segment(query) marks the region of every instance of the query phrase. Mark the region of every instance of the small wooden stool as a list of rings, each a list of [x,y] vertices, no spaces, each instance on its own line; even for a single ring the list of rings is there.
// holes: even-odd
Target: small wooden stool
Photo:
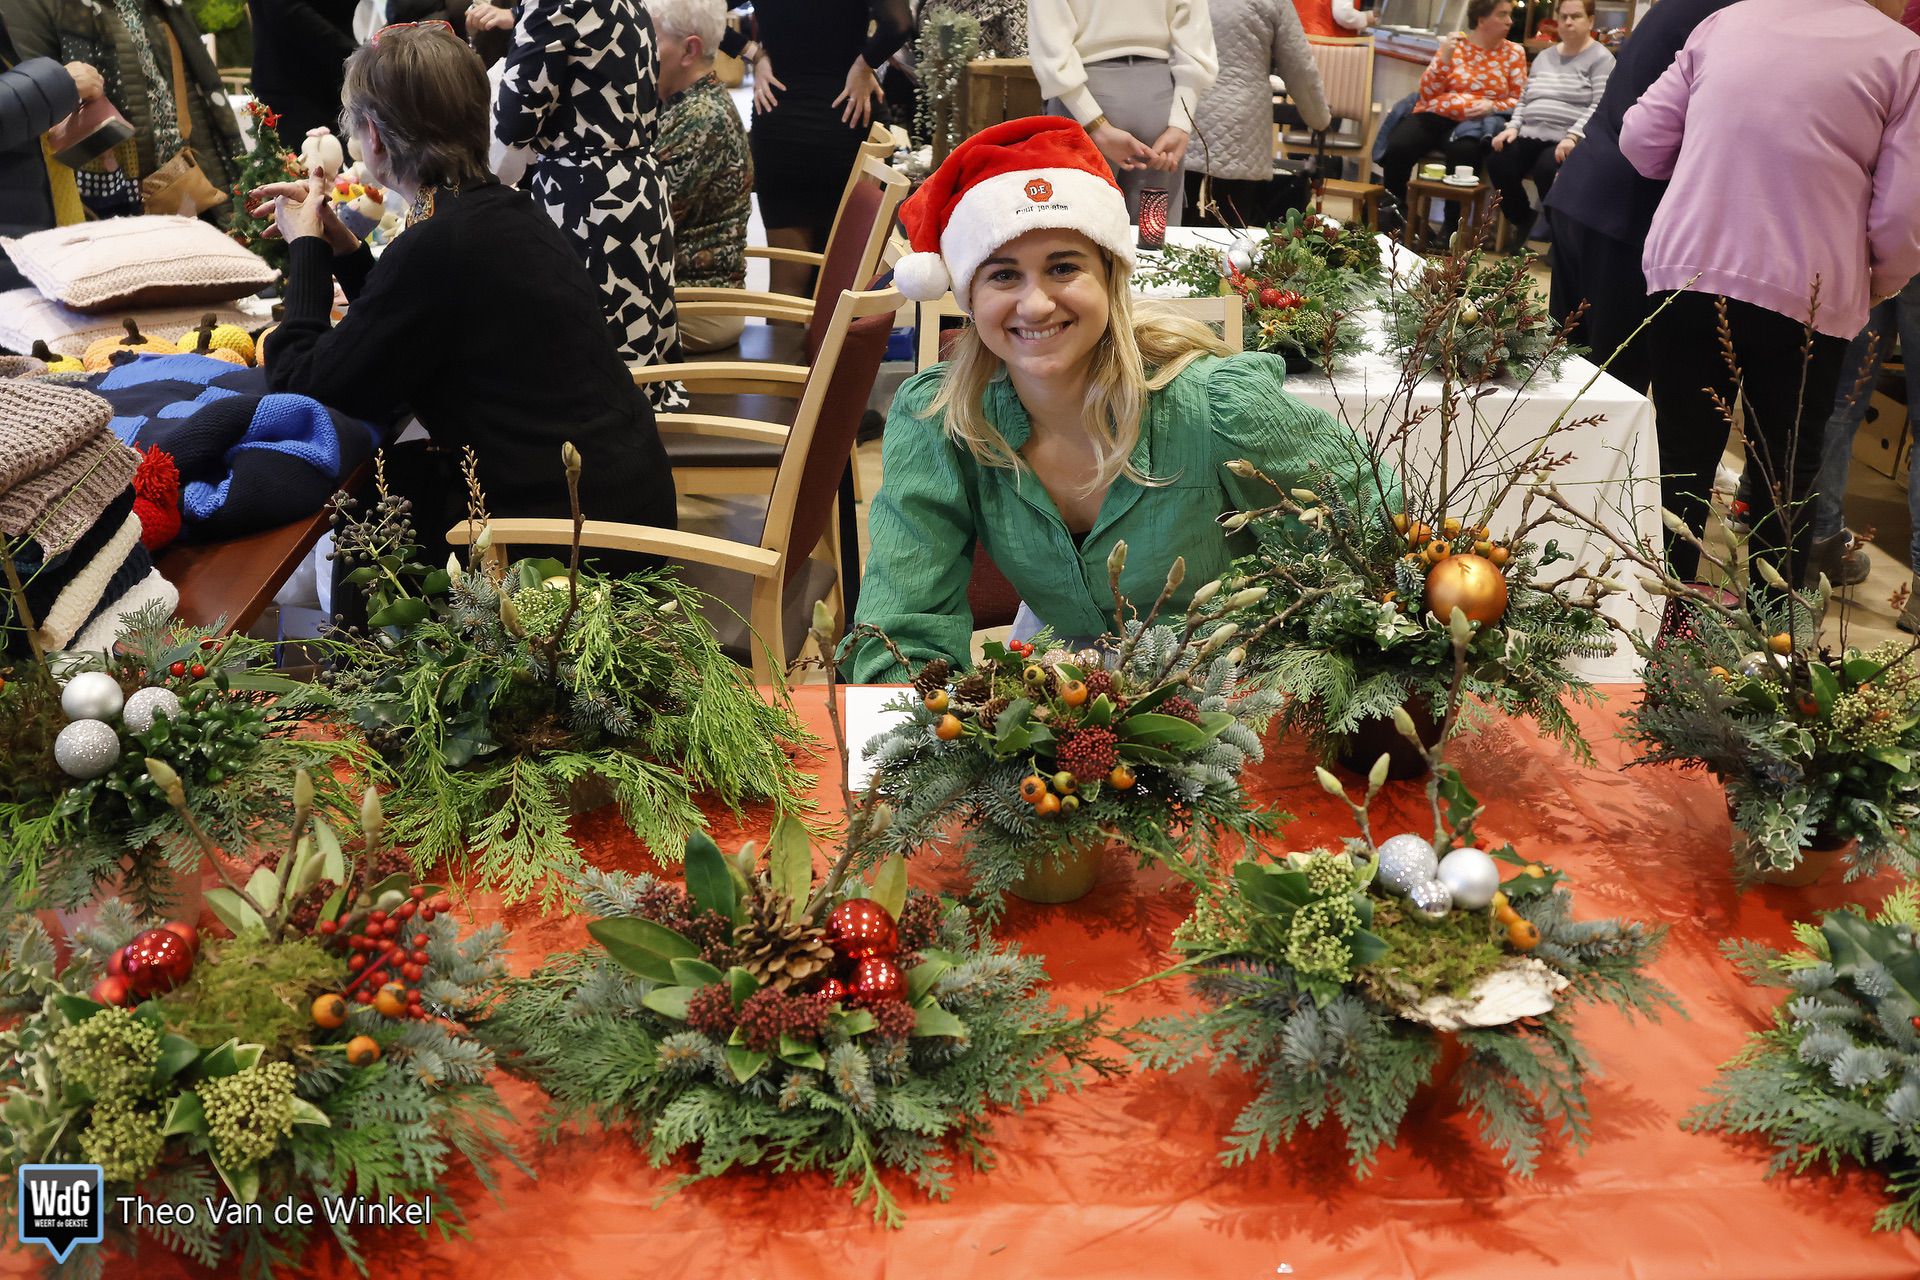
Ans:
[[[1435,250],[1429,250],[1430,216],[1434,202],[1458,202],[1461,206],[1461,230],[1474,225],[1485,231],[1492,228],[1495,203],[1492,185],[1483,179],[1471,186],[1451,184],[1443,180],[1424,179],[1416,176],[1408,182],[1408,207],[1403,242],[1415,252],[1445,251],[1444,245]]]
[[[1386,190],[1381,184],[1327,178],[1322,184],[1321,195],[1322,204],[1329,200],[1345,201],[1346,213],[1342,221],[1364,223],[1369,229],[1377,232],[1379,223],[1379,203]]]

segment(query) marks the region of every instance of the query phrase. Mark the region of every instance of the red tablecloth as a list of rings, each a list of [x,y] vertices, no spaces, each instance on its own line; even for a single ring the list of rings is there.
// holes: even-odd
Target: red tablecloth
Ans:
[[[1339,1134],[1310,1135],[1283,1156],[1228,1170],[1216,1156],[1250,1089],[1236,1070],[1133,1074],[1000,1121],[993,1173],[958,1172],[951,1201],[929,1204],[900,1186],[907,1227],[885,1232],[823,1178],[735,1177],[699,1186],[652,1207],[671,1173],[652,1171],[624,1136],[595,1134],[528,1150],[539,1180],[504,1174],[502,1203],[468,1187],[471,1240],[419,1244],[399,1231],[371,1259],[375,1277],[559,1280],[610,1277],[1097,1277],[1612,1277],[1841,1278],[1920,1276],[1920,1238],[1869,1233],[1880,1184],[1862,1173],[1764,1181],[1765,1147],[1681,1131],[1677,1122],[1773,1000],[1745,983],[1715,950],[1726,936],[1787,942],[1791,922],[1848,899],[1877,901],[1889,883],[1734,893],[1722,796],[1710,780],[1669,769],[1623,771],[1615,714],[1638,691],[1618,690],[1607,707],[1579,712],[1602,765],[1582,770],[1528,728],[1502,723],[1462,743],[1455,758],[1489,810],[1481,831],[1568,871],[1581,915],[1618,914],[1671,926],[1657,974],[1684,999],[1689,1017],[1630,1024],[1607,1011],[1587,1013],[1579,1029],[1605,1074],[1589,1085],[1595,1137],[1585,1155],[1552,1144],[1533,1182],[1508,1177],[1467,1116],[1424,1097],[1400,1142],[1365,1182],[1349,1176]],[[1046,957],[1058,998],[1077,1008],[1166,965],[1166,937],[1187,910],[1189,896],[1162,871],[1141,872],[1114,860],[1092,897],[1061,907],[1012,906],[1002,932]],[[1290,848],[1346,836],[1351,820],[1319,790],[1302,749],[1284,744],[1258,769],[1256,793],[1299,817],[1285,833]],[[584,942],[584,920],[480,907],[512,925],[517,968]],[[1376,833],[1430,829],[1423,790],[1398,782],[1375,811]],[[647,857],[605,813],[583,824],[602,865],[645,870]],[[1177,984],[1159,984],[1114,1000],[1120,1023],[1177,1008],[1188,998]],[[722,847],[765,834],[763,818],[715,822]],[[310,1258],[308,1276],[346,1277],[352,1269],[330,1251]],[[808,721],[826,738],[823,690],[799,692]],[[538,1110],[536,1091],[510,1082],[504,1092],[522,1118]],[[954,886],[946,868],[914,866],[916,884]],[[19,1274],[46,1254],[0,1258],[0,1273]],[[141,1278],[189,1274],[148,1256]]]

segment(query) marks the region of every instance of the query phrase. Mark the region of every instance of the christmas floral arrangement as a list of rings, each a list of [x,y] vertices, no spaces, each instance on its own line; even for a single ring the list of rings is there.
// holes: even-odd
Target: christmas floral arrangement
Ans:
[[[1920,1229],[1920,892],[1906,885],[1889,896],[1875,917],[1854,906],[1829,913],[1818,926],[1806,921],[1794,927],[1799,947],[1787,952],[1737,940],[1724,944],[1725,952],[1760,985],[1786,989],[1789,995],[1774,1012],[1770,1029],[1755,1034],[1709,1089],[1713,1100],[1688,1115],[1687,1128],[1765,1137],[1776,1149],[1769,1173],[1840,1169],[1844,1161],[1884,1171],[1890,1203],[1873,1220],[1877,1230]]]
[[[780,688],[765,700],[697,614],[698,598],[664,574],[612,578],[580,567],[579,455],[568,445],[564,462],[575,515],[570,563],[531,558],[509,566],[488,555],[487,514],[467,456],[476,552],[464,567],[452,556],[444,570],[425,568],[404,501],[390,495],[377,468],[378,501],[365,513],[349,499],[337,500],[336,554],[350,567],[345,581],[365,593],[368,625],[346,636],[347,652],[328,684],[337,707],[388,760],[395,789],[388,800],[395,834],[423,870],[446,859],[513,901],[538,893],[550,905],[584,863],[569,829],[572,808],[609,795],[636,836],[669,858],[703,822],[695,796],[708,793],[729,805],[770,798],[781,815],[802,809],[806,780],[788,753],[808,739]]]
[[[504,977],[499,929],[461,937],[443,899],[404,872],[386,876],[378,803],[366,803],[362,857],[349,860],[339,832],[312,817],[310,783],[297,783],[291,842],[278,861],[228,889],[216,910],[235,934],[215,939],[179,921],[142,931],[134,911],[113,899],[73,938],[64,964],[40,922],[18,916],[7,929],[0,1007],[15,1015],[0,1036],[0,1161],[9,1172],[22,1163],[88,1163],[102,1166],[108,1206],[124,1196],[195,1213],[134,1223],[107,1212],[108,1246],[122,1256],[153,1245],[220,1273],[266,1278],[298,1265],[314,1237],[326,1233],[364,1274],[368,1218],[384,1223],[386,1201],[413,1207],[394,1220],[435,1225],[446,1235],[458,1229],[459,1209],[450,1174],[467,1169],[491,1189],[493,1161],[517,1159],[502,1132],[511,1118],[487,1081],[494,1058],[466,1027]],[[191,823],[178,777],[157,759],[148,764]],[[370,1215],[329,1212],[314,1202],[351,1200],[383,1207]],[[307,1220],[263,1211],[288,1199],[308,1202]],[[71,1264],[101,1275],[102,1253],[92,1249]],[[224,870],[226,856],[208,840],[208,856]]]
[[[1741,877],[1792,875],[1811,851],[1847,850],[1850,878],[1890,864],[1911,875],[1920,851],[1920,681],[1913,644],[1892,640],[1865,651],[1845,645],[1815,648],[1808,631],[1816,614],[1786,593],[1749,592],[1735,600],[1675,582],[1669,600],[1677,622],[1655,641],[1643,642],[1645,697],[1628,715],[1628,738],[1640,751],[1638,763],[1676,762],[1710,771],[1724,785],[1734,826],[1736,870]]]
[[[1323,787],[1351,807],[1363,837],[1336,848],[1243,860],[1223,879],[1194,874],[1195,912],[1175,933],[1174,949],[1185,958],[1163,976],[1187,976],[1204,1009],[1141,1023],[1143,1065],[1173,1071],[1209,1054],[1216,1068],[1231,1060],[1256,1079],[1259,1092],[1239,1115],[1221,1158],[1238,1165],[1336,1117],[1344,1128],[1351,1162],[1364,1176],[1383,1144],[1392,1146],[1416,1089],[1429,1081],[1453,1091],[1478,1120],[1483,1138],[1517,1176],[1532,1176],[1550,1125],[1580,1147],[1587,1137],[1589,1058],[1573,1032],[1573,1010],[1600,1001],[1653,1019],[1675,1000],[1644,972],[1663,936],[1634,922],[1576,920],[1563,874],[1504,847],[1488,853],[1474,846],[1480,808],[1435,747],[1427,788],[1434,815],[1433,839],[1406,832],[1377,842],[1366,812],[1325,769],[1318,772]],[[1387,760],[1383,754],[1368,777],[1367,802],[1385,785]],[[1401,733],[1415,741],[1413,722],[1403,711],[1396,719]],[[1503,861],[1518,872],[1501,881]]]
[[[1166,245],[1155,264],[1137,273],[1141,286],[1171,288],[1183,296],[1197,297],[1232,292],[1243,298],[1243,343],[1246,349],[1282,354],[1291,371],[1300,372],[1317,365],[1330,368],[1337,357],[1350,355],[1362,348],[1360,329],[1350,312],[1369,286],[1369,275],[1339,267],[1277,228],[1272,238],[1245,237],[1227,251]],[[1342,234],[1329,223],[1327,232],[1357,248],[1364,242],[1375,250],[1373,272],[1378,273],[1378,248],[1362,230]],[[1359,254],[1332,254],[1343,261]]]
[[[1468,249],[1430,262],[1426,270],[1382,295],[1393,346],[1425,373],[1437,373],[1446,383],[1482,384],[1505,373],[1523,385],[1550,374],[1576,349],[1568,344],[1561,326],[1553,321],[1528,272],[1525,258]]]
[[[985,1169],[992,1117],[1079,1085],[1082,1069],[1108,1074],[1117,1067],[1092,1049],[1103,1009],[1075,1017],[1050,1003],[1040,962],[995,942],[962,905],[907,889],[904,861],[890,857],[864,885],[848,876],[858,854],[889,827],[889,807],[870,791],[848,822],[843,845],[825,879],[815,882],[809,833],[792,818],[776,822],[764,861],[749,847],[729,859],[702,833],[685,848],[685,888],[653,877],[586,872],[583,906],[601,918],[588,928],[600,947],[555,958],[513,988],[483,1029],[509,1069],[532,1078],[553,1097],[552,1121],[627,1125],[656,1168],[685,1156],[693,1162],[671,1189],[747,1167],[825,1172],[890,1227],[903,1217],[885,1174],[900,1174],[930,1198],[946,1198],[956,1151]]]
[[[0,739],[8,745],[0,766],[0,841],[8,862],[0,904],[72,907],[109,882],[143,914],[159,914],[170,904],[178,877],[198,874],[204,852],[146,767],[149,757],[164,761],[185,781],[192,796],[192,816],[223,846],[278,845],[287,833],[272,801],[294,769],[309,768],[321,781],[316,790],[316,811],[338,818],[352,814],[354,803],[334,772],[363,767],[368,754],[353,738],[315,738],[311,732],[312,690],[272,672],[272,643],[179,623],[158,603],[135,613],[113,655],[52,662],[44,659],[0,673]]]
[[[1381,423],[1368,445],[1372,468],[1362,470],[1363,492],[1343,492],[1330,475],[1315,476],[1311,490],[1275,486],[1273,504],[1227,517],[1229,529],[1251,528],[1259,549],[1239,563],[1242,582],[1265,592],[1236,613],[1252,670],[1288,694],[1284,725],[1307,733],[1325,756],[1365,769],[1380,748],[1393,753],[1395,777],[1424,769],[1424,760],[1383,730],[1392,710],[1408,703],[1431,734],[1432,712],[1452,682],[1456,618],[1468,628],[1464,692],[1470,699],[1462,723],[1478,722],[1493,712],[1530,718],[1584,760],[1590,754],[1568,706],[1591,695],[1589,684],[1570,670],[1571,659],[1610,655],[1615,645],[1600,603],[1622,586],[1602,572],[1554,569],[1575,560],[1549,536],[1541,546],[1531,493],[1518,523],[1496,533],[1493,513],[1507,492],[1499,468],[1514,476],[1520,464],[1495,460],[1454,471],[1411,457],[1405,420],[1397,428]],[[1562,461],[1536,450],[1526,461],[1548,471]],[[1442,423],[1441,451],[1447,450],[1448,425]],[[1228,465],[1261,475],[1247,462]]]
[[[913,694],[895,705],[906,716],[868,746],[878,792],[896,811],[885,847],[907,852],[953,839],[962,850],[984,912],[997,916],[1008,891],[1049,902],[1066,899],[1032,887],[1032,878],[1064,863],[1097,867],[1099,852],[1114,841],[1149,859],[1205,861],[1219,844],[1273,828],[1274,817],[1251,806],[1239,782],[1242,768],[1263,755],[1259,735],[1279,709],[1280,698],[1269,690],[1243,686],[1236,626],[1221,621],[1227,610],[1249,607],[1261,588],[1229,593],[1210,583],[1199,590],[1179,626],[1156,625],[1160,602],[1143,618],[1127,618],[1125,602],[1116,611],[1116,631],[1126,637],[1110,655],[1054,645],[1044,633],[1032,643],[987,643],[981,665],[962,675],[938,659],[916,671]],[[1108,566],[1116,588],[1127,546],[1119,543]],[[1176,560],[1161,602],[1178,587],[1185,562]]]

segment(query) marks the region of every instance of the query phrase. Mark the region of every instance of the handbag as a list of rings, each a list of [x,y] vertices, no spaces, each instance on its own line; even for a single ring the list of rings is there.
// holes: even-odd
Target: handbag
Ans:
[[[111,150],[121,142],[133,137],[135,130],[104,95],[85,103],[45,133],[47,145],[54,159],[68,167],[77,169]]]
[[[193,216],[227,201],[228,195],[212,184],[198,165],[192,148],[185,144],[191,130],[187,104],[184,65],[179,45],[170,27],[163,27],[169,49],[175,110],[182,146],[179,152],[142,180],[140,187],[145,212],[149,214],[174,214]]]

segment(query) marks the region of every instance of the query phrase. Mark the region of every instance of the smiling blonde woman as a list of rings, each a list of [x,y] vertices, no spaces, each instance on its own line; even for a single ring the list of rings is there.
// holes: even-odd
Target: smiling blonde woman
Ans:
[[[996,125],[962,144],[901,211],[915,252],[899,262],[895,281],[908,296],[930,301],[950,289],[974,323],[959,335],[951,359],[909,379],[892,404],[883,447],[883,480],[870,517],[871,547],[858,618],[879,627],[916,663],[937,657],[968,666],[972,628],[966,590],[976,549],[988,553],[1025,601],[1015,638],[1049,625],[1057,635],[1093,640],[1111,630],[1114,604],[1105,565],[1116,541],[1130,544],[1121,592],[1144,603],[1157,596],[1173,559],[1185,557],[1187,572],[1174,609],[1248,548],[1221,529],[1222,513],[1273,499],[1264,481],[1237,478],[1225,465],[1243,457],[1283,484],[1304,485],[1312,472],[1329,474],[1342,492],[1365,505],[1375,499],[1362,445],[1346,427],[1286,395],[1281,358],[1255,353],[1232,356],[1205,325],[1148,308],[1135,312],[1129,289],[1135,242],[1119,187],[1083,129],[1064,118],[1036,117]],[[866,642],[846,658],[850,678],[866,683],[902,679],[905,674],[878,642]]]

